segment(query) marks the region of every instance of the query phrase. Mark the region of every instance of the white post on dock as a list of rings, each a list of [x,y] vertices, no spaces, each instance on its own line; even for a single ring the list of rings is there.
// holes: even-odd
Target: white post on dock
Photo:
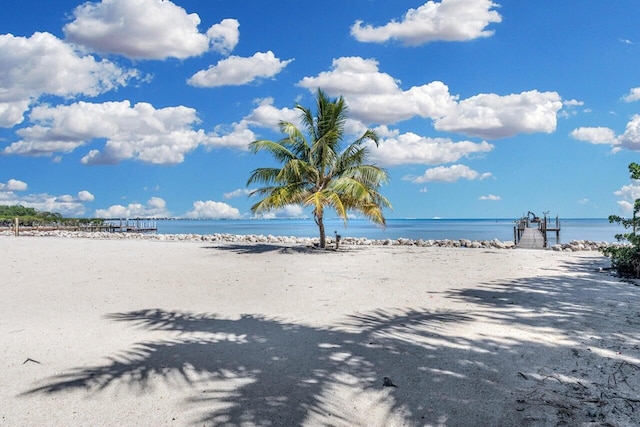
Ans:
[[[15,235],[16,237],[19,236],[19,219],[17,216],[14,221],[15,229]]]

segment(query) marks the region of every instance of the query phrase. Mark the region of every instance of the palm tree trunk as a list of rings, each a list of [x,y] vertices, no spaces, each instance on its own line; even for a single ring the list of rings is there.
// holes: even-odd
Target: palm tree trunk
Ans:
[[[319,228],[320,242],[320,248],[324,249],[326,246],[326,238],[325,227],[323,222],[323,218],[322,214],[315,214],[315,221]]]

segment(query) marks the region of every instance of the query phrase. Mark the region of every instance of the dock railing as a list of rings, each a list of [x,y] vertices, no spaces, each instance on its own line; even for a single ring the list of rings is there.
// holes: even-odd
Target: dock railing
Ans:
[[[542,219],[536,218],[536,220],[531,220],[530,216],[522,217],[515,221],[514,230],[514,243],[518,244],[523,235],[526,228],[533,228],[532,225],[537,223],[538,230],[542,233],[544,240],[544,245],[545,249],[549,246],[548,241],[548,232],[555,232],[556,236],[556,240],[559,244],[561,225],[558,215],[556,216],[555,221],[551,221],[549,217],[545,215]]]

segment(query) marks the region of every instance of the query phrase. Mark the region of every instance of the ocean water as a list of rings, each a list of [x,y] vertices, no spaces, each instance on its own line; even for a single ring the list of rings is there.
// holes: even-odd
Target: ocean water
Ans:
[[[326,235],[332,237],[335,232],[344,237],[365,237],[371,239],[395,239],[400,238],[441,240],[446,239],[493,240],[510,241],[514,239],[514,219],[388,219],[386,228],[382,228],[366,220],[356,219],[349,220],[345,228],[343,221],[336,219],[325,221]],[[313,219],[293,219],[259,220],[245,219],[241,220],[156,220],[157,232],[161,234],[214,234],[219,233],[243,235],[254,234],[279,236],[318,237],[318,229]],[[583,240],[615,242],[615,234],[625,232],[623,228],[616,224],[610,224],[607,219],[566,219],[560,221],[561,229],[558,241],[554,232],[549,233],[549,243],[566,243],[572,240]]]

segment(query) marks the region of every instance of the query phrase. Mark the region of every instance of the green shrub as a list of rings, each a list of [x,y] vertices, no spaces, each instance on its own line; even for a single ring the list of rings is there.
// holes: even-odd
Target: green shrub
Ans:
[[[88,218],[64,218],[61,214],[56,212],[38,211],[37,209],[16,205],[10,206],[4,205],[0,205],[0,227],[12,227],[16,217],[21,226],[41,226],[64,225],[68,226],[91,225],[99,225],[104,223],[104,219]]]
[[[611,258],[612,266],[620,276],[629,277],[640,278],[640,234],[637,232],[640,227],[640,199],[635,199],[632,218],[627,219],[616,215],[609,215],[609,222],[621,224],[626,229],[631,232],[618,234],[615,237],[618,242],[623,244],[611,245],[602,249],[603,254]],[[632,180],[640,180],[640,165],[632,162],[629,166],[630,175]]]

